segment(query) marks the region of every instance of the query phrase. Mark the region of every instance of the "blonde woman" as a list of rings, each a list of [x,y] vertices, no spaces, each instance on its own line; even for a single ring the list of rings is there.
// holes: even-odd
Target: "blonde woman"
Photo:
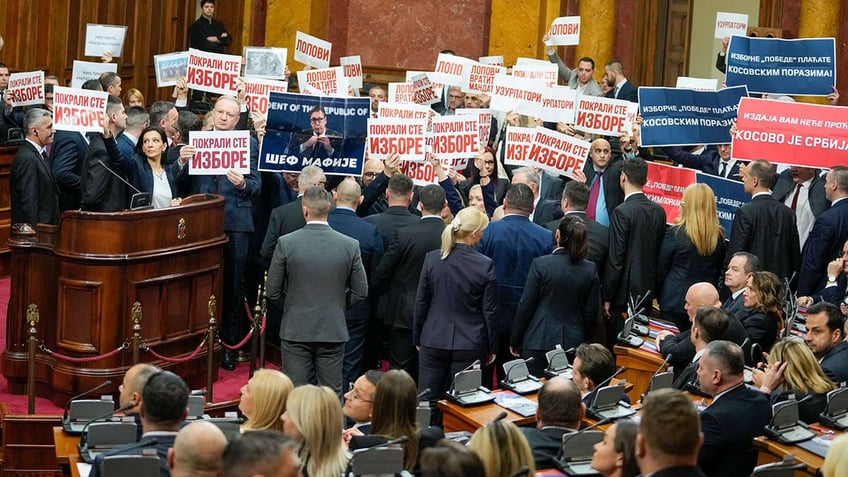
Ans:
[[[498,332],[495,310],[497,305],[495,272],[492,260],[474,249],[488,223],[487,215],[478,209],[470,207],[461,210],[441,234],[441,250],[430,251],[425,257],[419,281],[413,316],[413,342],[419,350],[419,390],[430,389],[432,400],[441,399],[451,376],[477,360],[487,364],[494,361],[498,340]]]
[[[691,325],[684,307],[684,298],[689,287],[694,283],[707,282],[717,286],[719,277],[722,271],[726,250],[724,232],[719,223],[716,212],[715,197],[711,188],[704,184],[692,184],[684,189],[679,215],[672,226],[667,229],[659,254],[658,262],[659,302],[663,318],[676,324],[681,331],[689,329]]]
[[[141,107],[145,107],[144,96],[137,88],[132,88],[127,91],[124,98],[126,102],[127,108],[135,106]]]
[[[531,450],[525,437],[517,427],[510,422],[502,421],[495,421],[475,431],[470,440],[468,446],[470,450],[478,455],[482,461],[485,469],[485,477],[507,477],[511,475],[523,466],[527,466],[529,470],[525,475],[535,475],[535,466]]]
[[[804,341],[798,337],[788,337],[781,339],[774,344],[768,357],[769,362],[765,372],[758,370],[754,371],[754,382],[763,392],[770,395],[772,403],[784,401],[793,395],[798,402],[809,396],[807,400],[799,404],[799,418],[806,423],[814,423],[819,421],[819,415],[825,408],[827,401],[827,393],[837,387],[823,372],[817,360]]]
[[[826,456],[823,464],[820,469],[822,477],[840,477],[848,475],[848,434],[843,434],[834,439]]]
[[[301,461],[301,470],[303,477],[337,477],[344,471],[348,460],[342,436],[343,428],[343,417],[338,397],[332,389],[326,386],[302,385],[294,389],[289,395],[285,411],[282,416],[284,433],[294,439],[298,447],[298,455]]]
[[[248,420],[241,426],[242,431],[269,429],[283,432],[283,424],[280,418],[286,409],[287,396],[295,388],[290,378],[280,371],[269,369],[260,369],[255,372],[253,376],[241,389],[241,395],[239,403],[239,409]]]

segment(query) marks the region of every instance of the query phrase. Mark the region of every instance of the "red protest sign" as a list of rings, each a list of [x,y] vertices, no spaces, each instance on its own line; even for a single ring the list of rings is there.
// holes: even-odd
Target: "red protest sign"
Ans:
[[[256,78],[244,78],[245,88],[245,100],[250,111],[259,113],[262,117],[267,117],[269,97],[269,92],[287,92],[287,82],[283,81],[278,81]]]
[[[679,214],[684,189],[689,185],[696,182],[696,170],[667,166],[652,162],[648,162],[648,179],[643,190],[647,197],[665,209],[668,224],[673,222]]]
[[[524,166],[529,154],[535,134],[535,128],[531,128],[511,126],[507,126],[506,131],[506,141],[504,157],[504,164],[511,165]]]
[[[420,186],[425,186],[431,184],[439,184],[438,177],[433,166],[429,161],[423,162],[401,161],[399,168],[401,173],[411,178],[414,184]]]
[[[368,135],[369,157],[373,159],[387,160],[392,154],[398,153],[404,161],[421,162],[425,160],[425,134],[427,126],[427,119],[402,119],[379,117],[368,119]]]
[[[733,158],[746,160],[763,159],[778,163],[817,168],[829,168],[835,165],[845,164],[848,147],[848,110],[841,107],[748,98],[741,98],[732,151]]]
[[[567,135],[552,131],[542,127],[536,127],[534,133],[534,140],[529,152],[528,160],[537,166],[554,175],[565,175],[571,178],[576,178],[575,171],[582,171],[590,148],[590,143]]]
[[[189,88],[218,94],[235,95],[241,67],[241,56],[210,53],[195,49],[189,49],[189,56],[186,83]]]
[[[446,116],[433,118],[432,122],[433,144],[433,153],[441,159],[457,159],[475,156],[479,149],[479,133],[478,116]]]
[[[579,130],[596,134],[618,135],[629,130],[629,124],[635,116],[635,112],[638,105],[628,101],[582,95],[578,98],[577,105],[576,122],[575,127]]]

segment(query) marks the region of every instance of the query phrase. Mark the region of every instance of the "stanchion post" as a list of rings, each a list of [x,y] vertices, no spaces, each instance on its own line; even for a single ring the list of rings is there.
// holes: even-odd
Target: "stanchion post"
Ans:
[[[216,299],[214,295],[210,295],[208,303],[208,313],[209,317],[208,321],[207,340],[207,385],[206,402],[211,403],[213,399],[213,380],[214,360],[214,353],[216,322],[215,316],[216,308]]]
[[[27,382],[28,404],[28,414],[35,414],[35,362],[37,347],[37,330],[36,326],[39,321],[39,313],[37,305],[31,303],[28,307],[27,314],[27,320],[29,327],[28,332],[29,336],[28,341],[28,371]]]
[[[140,302],[136,301],[132,307],[132,313],[131,311],[133,325],[132,327],[133,331],[132,344],[132,362],[134,366],[139,363],[139,350],[141,339],[141,328],[142,308]]]
[[[257,290],[257,296],[255,305],[253,309],[252,322],[251,355],[249,376],[252,377],[257,367],[257,362],[259,347],[259,341],[261,333],[261,304],[263,289],[262,283],[259,283]]]
[[[266,270],[264,274],[262,288],[262,292],[258,298],[258,301],[261,305],[260,312],[257,314],[259,317],[260,334],[259,341],[259,367],[264,369],[265,363],[265,334],[261,332],[261,325],[263,320],[267,314],[267,297],[266,293],[267,279],[268,275]]]

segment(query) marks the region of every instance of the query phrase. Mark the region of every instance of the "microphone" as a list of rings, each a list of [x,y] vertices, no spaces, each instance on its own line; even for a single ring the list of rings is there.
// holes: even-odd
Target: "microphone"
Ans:
[[[507,413],[506,411],[502,411],[494,417],[491,422],[495,422],[500,421],[506,418],[508,414]]]
[[[417,401],[420,401],[430,396],[431,392],[430,388],[427,388],[418,393],[417,397]]]
[[[530,357],[523,360],[519,360],[513,364],[506,370],[504,382],[509,383],[513,382],[510,377],[512,370],[523,363],[526,364],[535,361],[535,357]]]
[[[591,425],[583,429],[581,429],[577,432],[581,432],[588,431],[594,429],[611,421],[612,419],[608,417],[602,419]]]
[[[643,395],[643,396],[652,390],[651,389],[653,380],[669,362],[673,355],[673,353],[669,353],[661,364],[653,374],[649,380],[648,385]]]
[[[98,160],[98,163],[102,166],[115,177],[122,181],[122,182],[128,186],[137,193],[142,193],[142,192],[110,168],[101,160]]]
[[[517,477],[524,476],[528,475],[529,471],[529,467],[527,465],[523,465],[518,469],[516,471],[509,475],[509,477]]]
[[[480,359],[476,359],[476,360],[460,371],[454,375],[449,393],[454,394],[455,392],[455,384],[457,375],[458,375],[471,369],[475,367],[475,366],[479,366],[481,363]]]
[[[124,412],[134,407],[134,404],[128,403],[116,410],[96,417],[88,421],[84,426],[81,431],[81,446],[84,445],[83,440],[87,441],[87,430],[90,425],[98,420],[103,419],[110,417],[117,412]]]
[[[63,416],[63,421],[67,421],[69,417],[69,413],[70,407],[72,402],[82,397],[92,393],[105,387],[111,384],[111,380],[106,380],[106,381],[78,395],[71,398],[67,403],[64,409]]]
[[[595,387],[596,390],[605,386],[610,383],[612,379],[624,372],[627,368],[624,366],[622,366],[614,373],[605,380],[600,384]]]
[[[201,390],[192,390],[190,393],[191,396],[206,396],[207,394],[207,390],[203,389]]]

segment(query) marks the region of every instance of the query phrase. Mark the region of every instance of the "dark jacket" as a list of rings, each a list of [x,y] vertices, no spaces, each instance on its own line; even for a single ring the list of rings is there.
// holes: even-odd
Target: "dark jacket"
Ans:
[[[578,217],[586,224],[588,231],[588,250],[586,259],[595,263],[599,278],[604,279],[602,274],[604,270],[608,252],[609,240],[609,228],[587,217],[585,212],[567,211],[563,217],[571,215]],[[545,224],[545,227],[555,233],[563,218],[559,218]]]
[[[81,133],[72,131],[57,131],[54,136],[51,152],[50,162],[52,166],[52,172],[60,192],[60,207],[62,211],[78,209],[80,205],[81,195],[80,177],[81,163],[88,147],[87,141]]]
[[[817,216],[812,229],[804,245],[802,256],[801,269],[798,282],[798,296],[808,296],[826,286],[827,272],[827,264],[841,254],[842,248],[848,235],[848,198],[839,201],[829,209]]]
[[[848,382],[848,342],[840,341],[823,357],[820,364],[823,371],[829,378],[837,384],[844,382]]]
[[[723,268],[726,248],[726,244],[722,236],[718,237],[715,248],[711,254],[705,256],[700,254],[695,246],[686,234],[685,226],[671,226],[667,230],[660,249],[657,268],[658,278],[658,290],[660,309],[667,312],[685,313],[684,306],[684,298],[689,287],[694,283],[707,282],[717,286],[719,277]]]
[[[561,427],[547,427],[543,429],[521,427],[519,428],[524,435],[529,445],[532,452],[535,466],[538,469],[552,468],[556,467],[555,461],[562,446],[562,436],[575,432],[575,430]]]
[[[327,220],[331,228],[358,241],[363,266],[370,283],[373,278],[376,267],[383,253],[382,240],[376,227],[357,216],[353,210],[337,207],[328,214]],[[370,300],[362,300],[346,310],[345,315],[347,321],[365,321],[369,319],[371,314]]]
[[[33,145],[26,141],[19,147],[11,164],[9,182],[10,192],[11,224],[27,223],[33,226],[37,223],[58,224],[60,211],[58,187],[54,180],[48,163]]]

